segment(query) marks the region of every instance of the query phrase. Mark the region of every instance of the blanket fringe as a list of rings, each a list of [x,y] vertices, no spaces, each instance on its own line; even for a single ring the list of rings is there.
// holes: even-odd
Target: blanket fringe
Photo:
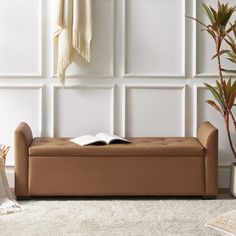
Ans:
[[[90,60],[90,44],[92,36],[90,35],[87,36],[87,39],[81,36],[81,34],[77,32],[73,32],[74,37],[73,38],[73,47],[89,64]]]
[[[57,73],[57,77],[61,83],[61,84],[64,89],[65,83],[65,72],[67,68],[71,63],[72,62],[72,58],[73,50],[69,48],[67,48],[62,52],[64,53],[60,54],[60,58],[58,58]]]
[[[0,215],[5,215],[17,212],[22,211],[22,207],[20,207],[20,205],[14,200],[4,199],[6,200],[2,202],[0,208]]]

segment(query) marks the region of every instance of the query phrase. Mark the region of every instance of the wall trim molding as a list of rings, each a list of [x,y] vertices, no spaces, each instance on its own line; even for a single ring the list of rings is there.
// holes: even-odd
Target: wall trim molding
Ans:
[[[180,89],[182,90],[181,107],[182,111],[181,112],[182,117],[181,128],[181,134],[184,138],[186,130],[185,129],[185,123],[186,101],[186,85],[176,84],[158,84],[134,83],[125,83],[123,84],[122,101],[123,105],[122,110],[122,136],[126,137],[127,129],[126,125],[127,121],[127,112],[126,114],[127,106],[127,90],[131,88],[146,89]]]
[[[194,84],[193,89],[193,105],[194,109],[193,122],[193,128],[194,136],[198,135],[197,134],[198,124],[198,107],[197,109],[198,105],[198,90],[201,89],[207,89],[203,83],[199,84]],[[214,87],[217,87],[215,86],[217,85],[213,84],[213,80],[211,83],[207,83]]]
[[[186,11],[186,1],[188,0],[181,0],[181,11],[185,14],[182,14],[181,22],[182,30],[181,34],[182,38],[181,45],[182,51],[182,55],[181,59],[182,63],[181,67],[181,73],[150,73],[146,74],[134,73],[128,73],[127,70],[127,45],[126,41],[127,33],[126,35],[127,27],[127,1],[129,0],[122,0],[122,10],[123,8],[122,17],[122,32],[123,36],[122,43],[122,77],[125,78],[186,78],[186,65],[185,67],[186,61],[186,23],[185,19]]]
[[[39,72],[31,73],[0,73],[0,78],[6,78],[10,79],[11,78],[33,78],[42,78],[43,76],[43,46],[44,48],[43,37],[44,33],[43,32],[43,9],[44,3],[43,5],[43,0],[38,0],[39,2],[39,6],[38,11],[39,17],[38,21],[39,25],[39,42],[38,47],[39,51],[38,58],[39,63],[38,66]]]
[[[114,131],[114,127],[115,123],[114,121],[115,117],[114,113],[115,109],[115,86],[117,85],[113,84],[108,85],[106,84],[101,85],[95,84],[87,84],[67,85],[63,88],[59,85],[53,84],[51,88],[52,100],[51,98],[52,103],[52,107],[51,122],[52,125],[50,134],[53,138],[55,134],[55,115],[54,117],[55,111],[55,90],[57,89],[109,89],[111,94],[110,93],[111,99],[111,111],[109,115],[111,120],[110,131],[113,135]]]
[[[0,84],[0,90],[3,89],[27,89],[31,90],[36,89],[39,91],[39,122],[38,126],[39,136],[41,136],[43,131],[43,100],[44,88],[44,84]]]

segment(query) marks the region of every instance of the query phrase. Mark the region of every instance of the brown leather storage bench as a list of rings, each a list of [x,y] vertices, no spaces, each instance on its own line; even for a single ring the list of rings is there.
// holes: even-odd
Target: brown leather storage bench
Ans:
[[[198,130],[197,138],[189,137],[183,138],[179,137],[175,138],[130,138],[132,144],[117,144],[102,146],[88,146],[82,147],[71,142],[66,138],[33,138],[31,130],[27,123],[20,123],[15,132],[15,193],[18,198],[22,197],[39,196],[159,196],[163,195],[174,196],[205,196],[212,197],[217,195],[218,179],[218,130],[208,122],[203,123]]]

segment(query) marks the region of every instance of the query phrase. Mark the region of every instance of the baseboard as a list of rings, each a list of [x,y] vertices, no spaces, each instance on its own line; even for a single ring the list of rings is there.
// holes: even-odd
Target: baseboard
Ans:
[[[230,166],[219,166],[218,170],[219,172],[219,188],[229,188],[229,182],[230,170]],[[8,181],[10,188],[14,188],[14,167],[12,166],[7,166],[6,168],[6,172],[8,180]]]

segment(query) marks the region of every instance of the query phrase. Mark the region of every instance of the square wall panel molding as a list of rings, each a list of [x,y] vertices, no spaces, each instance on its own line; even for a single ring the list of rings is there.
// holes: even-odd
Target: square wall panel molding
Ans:
[[[69,86],[62,90],[56,86],[53,87],[53,106],[54,114],[52,117],[53,128],[52,132],[51,132],[53,136],[65,136],[74,137],[86,134],[90,134],[94,135],[100,132],[114,133],[114,86],[106,85],[101,86],[95,85],[82,85],[80,86]]]
[[[9,1],[0,1],[0,27],[1,31],[0,44],[0,77],[4,78],[7,77],[42,77],[42,44],[43,40],[42,23],[42,4],[43,0],[35,0],[31,1],[27,0],[13,0]]]
[[[0,105],[1,109],[0,128],[0,143],[10,146],[10,151],[7,156],[7,165],[14,165],[14,131],[19,123],[23,121],[28,123],[32,128],[34,136],[41,136],[43,127],[43,111],[42,107],[43,101],[43,85],[35,85],[31,84],[19,85],[8,85],[0,85]]]
[[[185,0],[173,0],[169,1],[163,0],[123,0],[123,27],[124,31],[123,60],[123,77],[136,77],[140,78],[151,77],[185,77],[185,16],[186,13]]]
[[[139,84],[135,85],[134,84],[130,85],[124,85],[123,100],[123,136],[133,137],[137,136],[138,137],[142,136],[147,137],[147,136],[154,137],[161,136],[159,137],[168,136],[185,136],[185,86],[179,85],[155,85]]]

